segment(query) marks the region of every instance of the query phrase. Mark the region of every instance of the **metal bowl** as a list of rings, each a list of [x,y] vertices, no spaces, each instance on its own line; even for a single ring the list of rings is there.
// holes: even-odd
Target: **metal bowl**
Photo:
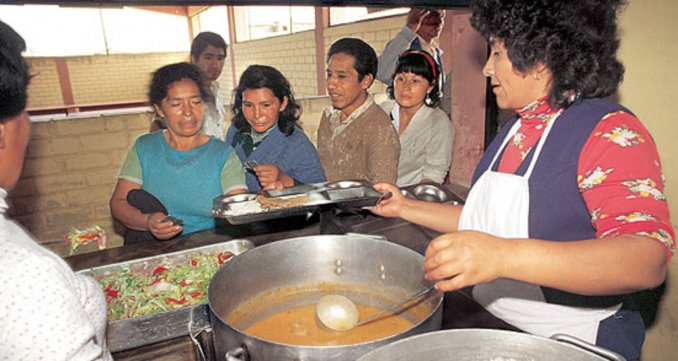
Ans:
[[[360,187],[364,185],[363,183],[357,181],[353,181],[346,180],[342,181],[339,181],[326,184],[328,188],[333,189],[342,189]]]
[[[483,329],[456,329],[452,330],[437,331],[413,336],[393,342],[370,352],[359,358],[358,361],[407,361],[411,360],[428,361],[451,360],[506,360],[525,361],[542,360],[565,361],[598,361],[609,360],[623,361],[624,357],[609,350],[590,344],[567,335],[557,334],[548,339],[543,337],[510,331]]]
[[[404,197],[412,199],[417,199],[417,197],[409,191],[404,189],[401,189],[401,192]]]
[[[434,185],[428,184],[423,184],[418,186],[413,190],[414,194],[418,199],[431,202],[436,202],[441,203],[446,202],[449,198],[447,194],[440,188]]]

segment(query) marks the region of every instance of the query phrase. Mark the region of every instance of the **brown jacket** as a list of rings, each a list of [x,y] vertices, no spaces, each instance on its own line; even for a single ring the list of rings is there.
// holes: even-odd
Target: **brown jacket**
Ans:
[[[400,146],[397,133],[392,125],[389,117],[375,102],[361,115],[357,118],[333,139],[328,112],[323,113],[318,130],[318,153],[328,181],[334,181],[350,179],[363,179],[374,183],[381,181],[396,183],[398,163],[400,151]]]

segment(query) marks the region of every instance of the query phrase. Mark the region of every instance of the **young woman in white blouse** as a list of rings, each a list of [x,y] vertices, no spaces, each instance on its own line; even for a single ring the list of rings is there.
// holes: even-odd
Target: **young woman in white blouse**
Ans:
[[[405,186],[425,182],[443,183],[449,171],[451,162],[454,130],[447,114],[438,107],[440,102],[439,77],[439,67],[430,54],[421,50],[409,50],[401,54],[397,62],[392,84],[388,89],[391,100],[381,104],[382,108],[390,115],[394,126],[399,135],[401,149],[398,167],[397,186]]]

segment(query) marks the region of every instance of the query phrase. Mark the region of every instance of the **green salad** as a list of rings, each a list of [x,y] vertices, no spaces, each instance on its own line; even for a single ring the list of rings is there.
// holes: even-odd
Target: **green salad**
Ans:
[[[190,305],[205,303],[207,299],[207,292],[211,279],[219,268],[233,256],[230,251],[204,253],[195,255],[184,263],[178,264],[167,264],[158,266],[154,269],[143,272],[135,271],[125,266],[121,271],[98,280],[104,292],[108,305],[108,311],[109,321],[121,320],[165,311]]]

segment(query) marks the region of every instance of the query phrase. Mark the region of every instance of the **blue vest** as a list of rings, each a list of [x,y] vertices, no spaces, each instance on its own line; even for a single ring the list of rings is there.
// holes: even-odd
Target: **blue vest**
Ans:
[[[530,190],[529,219],[529,236],[532,238],[563,242],[595,238],[595,231],[591,222],[591,216],[580,192],[577,183],[579,158],[582,149],[594,129],[606,114],[621,110],[632,113],[619,104],[601,99],[584,99],[574,103],[561,114],[554,125],[537,161],[529,182]],[[622,309],[599,325],[597,344],[616,351],[631,359],[638,357],[644,338],[644,325],[640,314],[629,297],[624,295],[612,296],[586,296],[562,291],[547,287],[540,287],[546,302],[578,307],[608,307],[625,301]],[[487,169],[511,127],[519,119],[515,116],[505,124],[485,152],[474,173],[473,184]],[[534,155],[530,153],[517,169],[516,174],[524,175]],[[496,171],[501,161],[497,161],[492,168]]]
[[[576,102],[561,114],[555,123],[538,159],[529,182],[530,189],[529,224],[529,237],[554,241],[569,241],[595,238],[595,230],[592,225],[589,211],[579,190],[577,182],[578,172],[578,164],[581,150],[595,127],[606,114],[620,110],[629,111],[616,103],[601,99],[584,99]],[[542,287],[547,302],[582,307],[608,307],[621,302],[620,297],[613,296],[597,297],[583,296]],[[513,124],[518,121],[518,117],[514,117],[505,124],[485,152],[474,173],[473,184],[488,167],[494,155]],[[530,153],[517,169],[516,174],[524,175],[530,163],[534,153]],[[494,163],[493,170],[497,171],[500,161]]]
[[[154,132],[139,137],[134,145],[141,164],[143,182],[142,189],[148,191],[160,200],[167,209],[169,214],[184,220],[183,234],[214,228],[216,223],[211,213],[213,198],[222,194],[221,179],[222,169],[232,149],[222,141],[212,138],[204,145],[188,151],[178,151],[169,146],[163,136],[162,132]]]

